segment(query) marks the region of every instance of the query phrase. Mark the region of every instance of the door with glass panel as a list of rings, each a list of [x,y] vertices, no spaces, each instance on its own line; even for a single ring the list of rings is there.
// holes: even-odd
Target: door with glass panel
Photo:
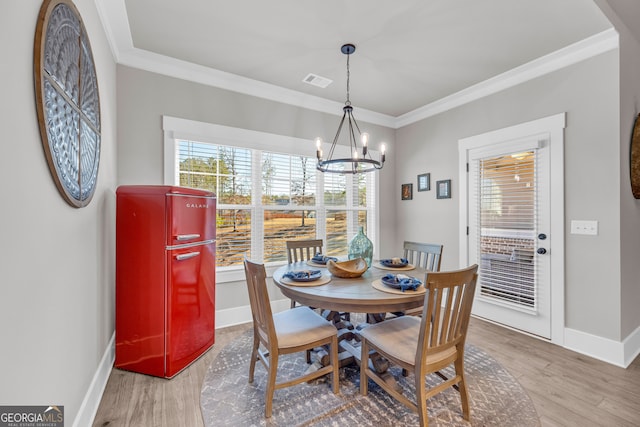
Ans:
[[[468,155],[468,246],[470,263],[477,263],[479,267],[479,278],[473,309],[474,315],[546,338],[551,337],[550,300],[550,258],[547,253],[552,237],[549,232],[550,221],[549,196],[549,156],[548,141],[537,136],[524,139],[493,144],[469,150]]]

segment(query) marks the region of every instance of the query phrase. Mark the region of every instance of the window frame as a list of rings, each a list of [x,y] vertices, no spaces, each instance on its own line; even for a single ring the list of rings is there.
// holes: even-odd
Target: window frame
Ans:
[[[188,140],[219,145],[231,146],[253,150],[253,158],[262,157],[262,152],[280,153],[295,156],[300,155],[315,158],[316,152],[315,143],[310,140],[226,126],[167,116],[162,116],[162,125],[164,140],[164,161],[163,180],[165,185],[179,185],[179,163],[178,140]],[[371,205],[361,209],[347,209],[351,211],[366,210],[368,236],[374,244],[374,253],[378,247],[379,225],[379,178],[377,173],[372,173],[373,188],[367,187],[367,201],[371,201]],[[220,283],[244,280],[244,269],[240,266],[228,266],[226,267],[216,267],[216,282]],[[253,210],[252,223],[258,220],[258,215],[263,215],[265,206],[256,198],[252,198],[252,204],[242,207]],[[324,180],[317,180],[319,184],[315,208],[332,210],[334,206],[327,206],[324,202]],[[269,277],[275,269],[286,263],[286,261],[266,262],[267,273]],[[337,146],[336,153],[342,156],[350,156],[348,147]],[[354,187],[348,183],[356,176],[347,175],[347,197],[351,197]],[[357,226],[348,221],[347,236],[353,236],[357,231]],[[326,231],[324,224],[317,224],[316,234],[324,235]],[[262,249],[256,257],[262,259]],[[322,150],[328,153],[328,145]],[[370,150],[374,156],[380,153]],[[343,205],[334,207],[342,210]],[[256,183],[262,181],[254,180],[254,188]],[[254,239],[252,234],[252,249]],[[262,226],[256,229],[263,230]]]

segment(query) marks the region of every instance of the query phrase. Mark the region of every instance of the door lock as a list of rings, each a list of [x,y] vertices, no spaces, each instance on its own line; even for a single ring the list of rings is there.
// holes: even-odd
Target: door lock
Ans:
[[[537,251],[538,254],[542,255],[547,253],[547,250],[544,248],[538,248]]]

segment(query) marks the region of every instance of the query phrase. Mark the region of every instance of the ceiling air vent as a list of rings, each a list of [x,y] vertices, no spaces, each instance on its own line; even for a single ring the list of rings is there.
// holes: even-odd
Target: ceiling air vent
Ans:
[[[328,85],[332,83],[332,80],[316,75],[312,73],[309,73],[303,80],[303,82],[312,85],[322,88],[326,88]]]

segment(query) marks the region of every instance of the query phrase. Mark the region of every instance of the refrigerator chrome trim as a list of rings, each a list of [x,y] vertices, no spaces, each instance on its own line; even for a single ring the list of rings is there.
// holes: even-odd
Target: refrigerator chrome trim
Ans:
[[[185,193],[168,193],[164,196],[171,197],[183,197],[196,198],[213,199],[217,199],[217,197],[216,196],[212,196],[206,195],[207,196],[200,195],[196,195]]]

